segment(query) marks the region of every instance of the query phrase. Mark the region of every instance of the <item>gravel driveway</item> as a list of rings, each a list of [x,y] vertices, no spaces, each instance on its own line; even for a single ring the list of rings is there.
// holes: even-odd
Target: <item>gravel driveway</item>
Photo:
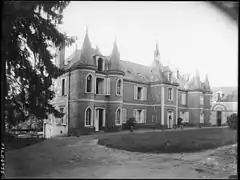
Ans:
[[[149,178],[159,178],[176,178],[180,179],[191,178],[228,178],[229,175],[236,174],[236,165],[234,165],[234,154],[232,146],[227,146],[220,148],[197,153],[173,154],[157,154],[130,152],[122,150],[111,149],[97,144],[97,136],[83,136],[79,137],[64,137],[51,139],[25,148],[8,152],[7,157],[7,166],[6,177],[21,177],[54,178],[58,177],[81,178]]]
[[[180,179],[191,178],[227,178],[230,174],[235,174],[236,168],[233,164],[234,158],[233,160],[232,146],[227,146],[217,149],[199,153],[179,154],[146,154],[112,149],[97,145],[97,140],[89,140],[87,141],[81,141],[75,146],[86,150],[89,157],[90,164],[83,164],[80,162],[71,162],[71,165],[58,171],[47,174],[40,177],[67,177],[90,178],[162,178],[176,178]]]

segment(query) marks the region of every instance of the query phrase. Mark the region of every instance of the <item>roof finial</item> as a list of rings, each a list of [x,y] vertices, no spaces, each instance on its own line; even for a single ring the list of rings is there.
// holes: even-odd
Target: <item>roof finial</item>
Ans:
[[[88,34],[88,26],[86,24],[86,34]]]
[[[75,49],[76,51],[78,47],[78,43],[77,45],[78,42],[78,39],[76,35],[75,38]]]

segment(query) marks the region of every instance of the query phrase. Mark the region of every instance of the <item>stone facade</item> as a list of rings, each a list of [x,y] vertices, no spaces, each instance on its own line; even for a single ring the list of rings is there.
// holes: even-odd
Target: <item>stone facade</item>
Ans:
[[[170,129],[177,123],[177,119],[180,115],[185,121],[196,125],[200,123],[209,123],[211,111],[210,106],[211,91],[207,76],[204,82],[201,82],[198,73],[190,79],[189,76],[184,76],[177,72],[172,71],[169,66],[163,66],[160,61],[160,54],[157,45],[154,55],[153,64],[149,67],[137,64],[127,61],[120,60],[120,54],[115,41],[111,56],[103,56],[98,49],[92,49],[87,32],[84,41],[81,50],[76,50],[70,57],[65,60],[66,65],[60,56],[65,53],[59,53],[60,57],[56,60],[59,67],[65,69],[66,73],[54,81],[54,89],[56,96],[52,103],[66,113],[62,119],[57,119],[50,115],[46,125],[46,129],[51,129],[51,135],[46,135],[46,137],[51,137],[57,135],[70,135],[77,132],[94,131],[98,131],[103,129],[116,127],[121,129],[121,126],[131,117],[135,117],[138,123],[149,124],[158,124],[165,125]]]

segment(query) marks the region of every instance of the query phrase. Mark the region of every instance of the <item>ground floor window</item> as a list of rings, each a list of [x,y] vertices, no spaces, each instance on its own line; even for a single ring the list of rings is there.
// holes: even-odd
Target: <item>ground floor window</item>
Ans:
[[[146,110],[144,109],[134,109],[133,113],[134,113],[133,117],[134,116],[137,123],[146,123]]]
[[[85,126],[91,126],[92,124],[92,110],[89,106],[86,110],[85,115]]]
[[[116,125],[120,125],[121,123],[121,110],[119,107],[116,112],[116,122],[115,120],[116,124]]]
[[[189,123],[189,112],[180,111],[180,115],[179,116],[184,120],[181,122],[185,123]]]

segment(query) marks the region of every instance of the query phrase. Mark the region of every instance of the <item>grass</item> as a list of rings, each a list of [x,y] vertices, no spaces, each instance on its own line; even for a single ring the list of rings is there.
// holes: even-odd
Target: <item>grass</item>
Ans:
[[[6,148],[9,152],[9,150],[14,150],[19,149],[32,145],[43,141],[44,140],[43,138],[31,137],[24,137],[20,138],[13,136],[12,136],[8,134],[7,136],[6,134],[5,140],[5,144]]]
[[[191,152],[195,152],[215,148],[226,145],[233,144],[237,142],[237,131],[225,128],[207,128],[209,129],[204,129],[181,131],[175,131],[157,132],[137,133],[121,134],[110,136],[104,137],[100,137],[98,144],[113,148],[119,149],[136,152],[141,152],[164,153],[170,153]]]

